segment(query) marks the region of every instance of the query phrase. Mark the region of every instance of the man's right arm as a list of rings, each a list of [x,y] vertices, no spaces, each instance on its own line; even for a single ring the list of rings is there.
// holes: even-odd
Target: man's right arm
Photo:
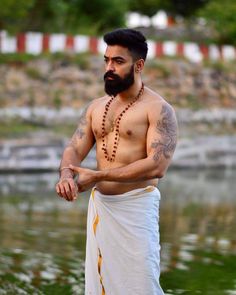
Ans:
[[[60,167],[60,179],[56,186],[56,190],[59,195],[69,201],[75,200],[77,193],[77,186],[74,181],[74,174],[72,170],[68,168],[70,164],[80,166],[80,164],[94,145],[95,141],[91,126],[91,121],[92,103],[84,111],[81,116],[79,120],[78,126],[71,139],[69,143],[65,149],[63,153],[61,162]]]

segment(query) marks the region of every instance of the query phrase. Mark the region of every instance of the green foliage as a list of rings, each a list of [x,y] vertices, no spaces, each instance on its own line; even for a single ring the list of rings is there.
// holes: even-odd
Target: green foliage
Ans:
[[[24,24],[26,17],[27,19],[28,12],[32,7],[35,1],[33,0],[1,0],[0,19],[0,30],[5,29],[9,31],[10,32],[14,33],[19,30],[19,28]]]
[[[236,256],[232,255],[223,255],[215,252],[199,251],[195,253],[191,253],[197,258],[195,260],[188,262],[182,262],[187,267],[186,270],[174,269],[161,275],[161,284],[164,290],[175,290],[172,294],[192,294],[217,295],[228,294],[227,290],[234,290],[235,268]],[[174,292],[180,289],[180,285],[184,291],[180,293]],[[203,293],[199,290],[204,290]],[[178,260],[177,256],[175,260]]]
[[[112,0],[114,1],[106,0],[93,0],[89,1],[85,0],[71,0],[68,6],[68,12],[66,22],[71,31],[74,29],[75,31],[78,27],[85,28],[90,28],[91,33],[96,32],[103,32],[112,28],[118,27],[124,25],[124,17],[127,7],[126,0]]]
[[[81,54],[77,54],[73,56],[72,63],[73,63],[79,66],[80,69],[85,70],[89,69],[90,64],[89,59],[90,61],[90,55],[87,53],[79,53]]]
[[[146,65],[148,69],[152,69],[156,71],[159,76],[163,78],[167,78],[170,77],[171,73],[171,70],[162,62],[157,59],[152,59],[154,60],[147,60]]]
[[[163,9],[173,15],[180,15],[184,17],[189,17],[194,16],[196,11],[206,4],[206,3],[211,0],[193,0],[189,1],[183,0],[165,0],[167,1],[163,1]]]
[[[199,11],[199,15],[207,20],[209,26],[213,28],[218,35],[218,42],[222,44],[226,44],[227,43],[232,44],[236,44],[236,4],[235,0],[227,0],[223,1],[219,0],[211,0],[204,8]]]
[[[56,62],[57,61],[68,65],[73,64],[77,65],[80,69],[85,70],[89,68],[91,55],[87,52],[80,53],[74,54],[68,54],[64,52],[58,52],[54,53],[44,54],[41,55],[42,57],[47,59],[52,62]]]
[[[31,67],[27,67],[26,69],[26,73],[30,78],[35,80],[39,80],[43,79],[43,77],[39,70],[37,68]]]
[[[25,64],[31,60],[35,59],[38,57],[36,56],[31,54],[25,53],[10,53],[6,54],[0,54],[0,64]]]
[[[67,4],[62,0],[34,0],[34,4],[28,12],[25,23],[22,27],[22,31],[31,31],[52,32],[63,32],[65,24],[65,17],[67,10]]]
[[[236,74],[236,61],[234,60],[235,61],[226,62],[222,60],[214,61],[209,60],[205,60],[203,64],[204,64],[204,66],[215,70],[219,72],[222,72],[226,74],[229,73]]]
[[[127,9],[127,5],[125,0],[115,0],[111,1],[107,0],[92,0],[90,1],[84,0],[7,0],[1,0],[0,21],[0,30],[4,29],[14,33],[22,31],[58,32],[62,32],[70,34],[83,33],[97,34],[113,28],[123,26],[125,21],[124,17]]]
[[[40,127],[30,123],[31,122],[23,122],[20,120],[16,119],[9,122],[1,122],[0,127],[0,139],[13,138],[20,138],[26,134],[40,130]]]
[[[131,11],[135,11],[148,16],[152,16],[156,14],[156,13],[159,9],[163,9],[163,3],[167,1],[155,0],[130,0],[129,3],[129,7]]]
[[[190,1],[182,0],[130,0],[130,10],[139,12],[145,15],[152,16],[160,9],[165,10],[168,14],[173,15],[180,15],[186,17],[190,17],[195,14],[195,13],[198,9],[206,4],[209,0],[194,0]]]
[[[18,53],[0,54],[0,64],[4,64],[25,65],[30,61],[42,58],[47,60],[50,62],[58,62],[68,64],[73,64],[77,65],[80,69],[85,70],[89,68],[91,55],[87,52],[75,54],[68,54],[64,52],[58,52],[54,53],[43,53],[37,56],[31,54],[23,53]],[[43,80],[44,78],[42,74],[37,68],[30,67],[26,67],[26,74],[31,78],[37,80]]]
[[[8,120],[7,122],[1,121],[0,128],[0,139],[21,138],[26,135],[30,133],[40,131],[45,132],[49,130],[56,133],[56,134],[63,135],[68,137],[71,136],[71,130],[75,129],[77,124],[68,123],[66,124],[56,124],[49,127],[45,125],[41,124],[36,124],[32,122],[23,121],[20,119],[15,118],[17,119]]]

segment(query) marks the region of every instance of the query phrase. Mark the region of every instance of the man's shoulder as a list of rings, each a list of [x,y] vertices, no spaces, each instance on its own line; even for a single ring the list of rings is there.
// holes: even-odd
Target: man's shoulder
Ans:
[[[108,96],[106,95],[104,95],[104,96],[93,99],[90,104],[90,108],[92,109],[96,108],[101,105],[102,105],[108,100]]]
[[[96,111],[98,107],[104,105],[105,101],[106,102],[108,98],[106,95],[98,98],[93,99],[87,106],[87,111],[90,115],[95,109]]]
[[[174,109],[168,101],[159,94],[156,92],[148,88],[147,87],[146,93],[146,97],[145,102],[147,107],[148,117],[151,118],[156,118],[156,119],[162,115],[164,113],[162,112],[167,112],[170,114],[176,115],[173,113],[175,113]]]
[[[163,106],[171,108],[173,107],[168,103],[166,99],[164,98],[158,93],[154,91],[149,88],[146,88],[146,91],[145,102],[147,105],[149,109],[157,110],[162,108]]]

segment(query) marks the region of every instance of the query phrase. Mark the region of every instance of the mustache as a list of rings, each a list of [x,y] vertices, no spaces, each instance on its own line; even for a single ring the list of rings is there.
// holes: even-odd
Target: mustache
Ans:
[[[108,71],[104,74],[104,80],[106,80],[108,78],[116,79],[120,79],[119,75],[115,74],[110,70]]]

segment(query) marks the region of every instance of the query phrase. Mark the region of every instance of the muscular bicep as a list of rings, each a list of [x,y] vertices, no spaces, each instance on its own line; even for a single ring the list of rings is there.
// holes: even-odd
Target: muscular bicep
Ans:
[[[78,125],[68,145],[68,146],[73,148],[76,152],[81,161],[85,158],[88,153],[93,146],[95,142],[95,139],[92,131],[91,124],[91,106],[88,106],[82,113],[79,119]]]
[[[151,158],[159,170],[164,173],[168,167],[176,147],[177,141],[177,122],[176,117],[174,111],[172,107],[166,103],[161,106],[160,110],[156,111],[152,110],[152,114],[149,117],[149,126],[147,138],[147,154],[149,158]]]

